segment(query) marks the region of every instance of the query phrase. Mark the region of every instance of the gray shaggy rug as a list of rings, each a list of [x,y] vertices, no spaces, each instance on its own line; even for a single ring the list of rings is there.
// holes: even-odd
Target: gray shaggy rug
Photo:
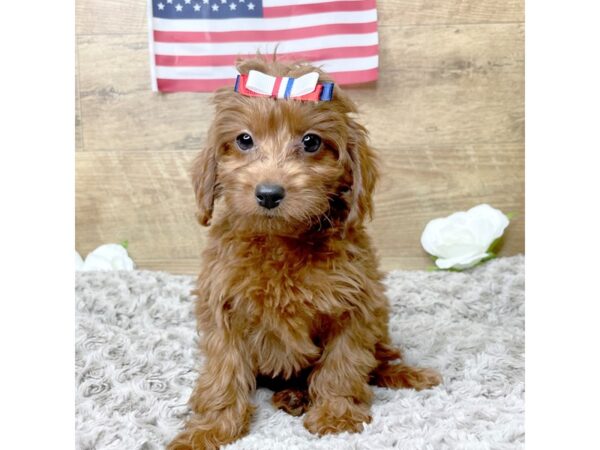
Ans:
[[[390,328],[393,341],[401,346],[408,362],[439,369],[445,383],[429,391],[374,389],[373,420],[362,433],[316,437],[303,428],[302,420],[275,409],[270,403],[270,391],[260,388],[255,395],[256,410],[249,435],[225,448],[229,450],[312,449],[515,449],[524,446],[524,256],[493,260],[467,272],[394,271],[386,279],[392,310]],[[203,358],[198,354],[192,300],[189,294],[194,277],[147,271],[125,272],[81,272],[76,274],[76,440],[78,449],[106,449],[147,450],[163,448],[179,429],[188,410],[186,404]]]

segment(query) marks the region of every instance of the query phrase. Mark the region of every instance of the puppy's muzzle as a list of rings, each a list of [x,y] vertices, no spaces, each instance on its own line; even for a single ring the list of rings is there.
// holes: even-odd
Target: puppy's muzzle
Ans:
[[[256,199],[258,204],[262,207],[269,209],[274,208],[278,206],[285,196],[285,191],[283,187],[279,185],[271,184],[261,184],[256,187],[255,192]]]

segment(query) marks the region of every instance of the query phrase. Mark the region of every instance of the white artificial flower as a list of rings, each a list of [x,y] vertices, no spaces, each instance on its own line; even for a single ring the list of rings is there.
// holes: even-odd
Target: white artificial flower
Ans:
[[[75,270],[78,271],[83,269],[84,262],[82,258],[76,250],[75,253]]]
[[[94,249],[86,258],[82,270],[87,271],[129,270],[133,270],[135,266],[133,260],[129,257],[126,249],[121,244],[106,244]]]
[[[494,255],[489,250],[493,242],[502,236],[509,223],[507,216],[500,211],[486,204],[482,204],[465,211],[457,212],[447,217],[434,219],[427,224],[421,237],[422,246],[430,254],[437,257],[435,263],[439,269],[454,269],[461,270],[474,266],[483,259]]]

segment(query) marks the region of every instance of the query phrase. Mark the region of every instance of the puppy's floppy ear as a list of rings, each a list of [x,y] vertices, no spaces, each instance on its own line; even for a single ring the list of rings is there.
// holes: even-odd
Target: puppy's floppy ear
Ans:
[[[372,196],[379,174],[376,157],[374,152],[368,144],[368,136],[366,128],[350,117],[349,122],[348,153],[350,157],[350,165],[352,173],[352,179],[351,200],[350,209],[346,221],[347,225],[361,225],[366,218],[372,218],[373,204]]]
[[[198,209],[197,216],[197,220],[201,225],[208,226],[212,217],[214,202],[216,196],[217,174],[216,152],[214,146],[209,145],[200,151],[192,163],[191,176]]]

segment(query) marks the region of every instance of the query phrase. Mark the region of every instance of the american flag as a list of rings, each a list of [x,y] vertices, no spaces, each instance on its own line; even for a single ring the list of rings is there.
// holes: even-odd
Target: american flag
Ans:
[[[256,55],[257,50],[267,55],[277,50],[277,59],[309,61],[330,73],[338,84],[354,84],[376,80],[378,75],[378,45],[376,0],[149,0],[148,6],[151,60],[153,89],[164,92],[191,91],[209,92],[219,87],[232,85],[237,73],[233,64],[238,57]]]

